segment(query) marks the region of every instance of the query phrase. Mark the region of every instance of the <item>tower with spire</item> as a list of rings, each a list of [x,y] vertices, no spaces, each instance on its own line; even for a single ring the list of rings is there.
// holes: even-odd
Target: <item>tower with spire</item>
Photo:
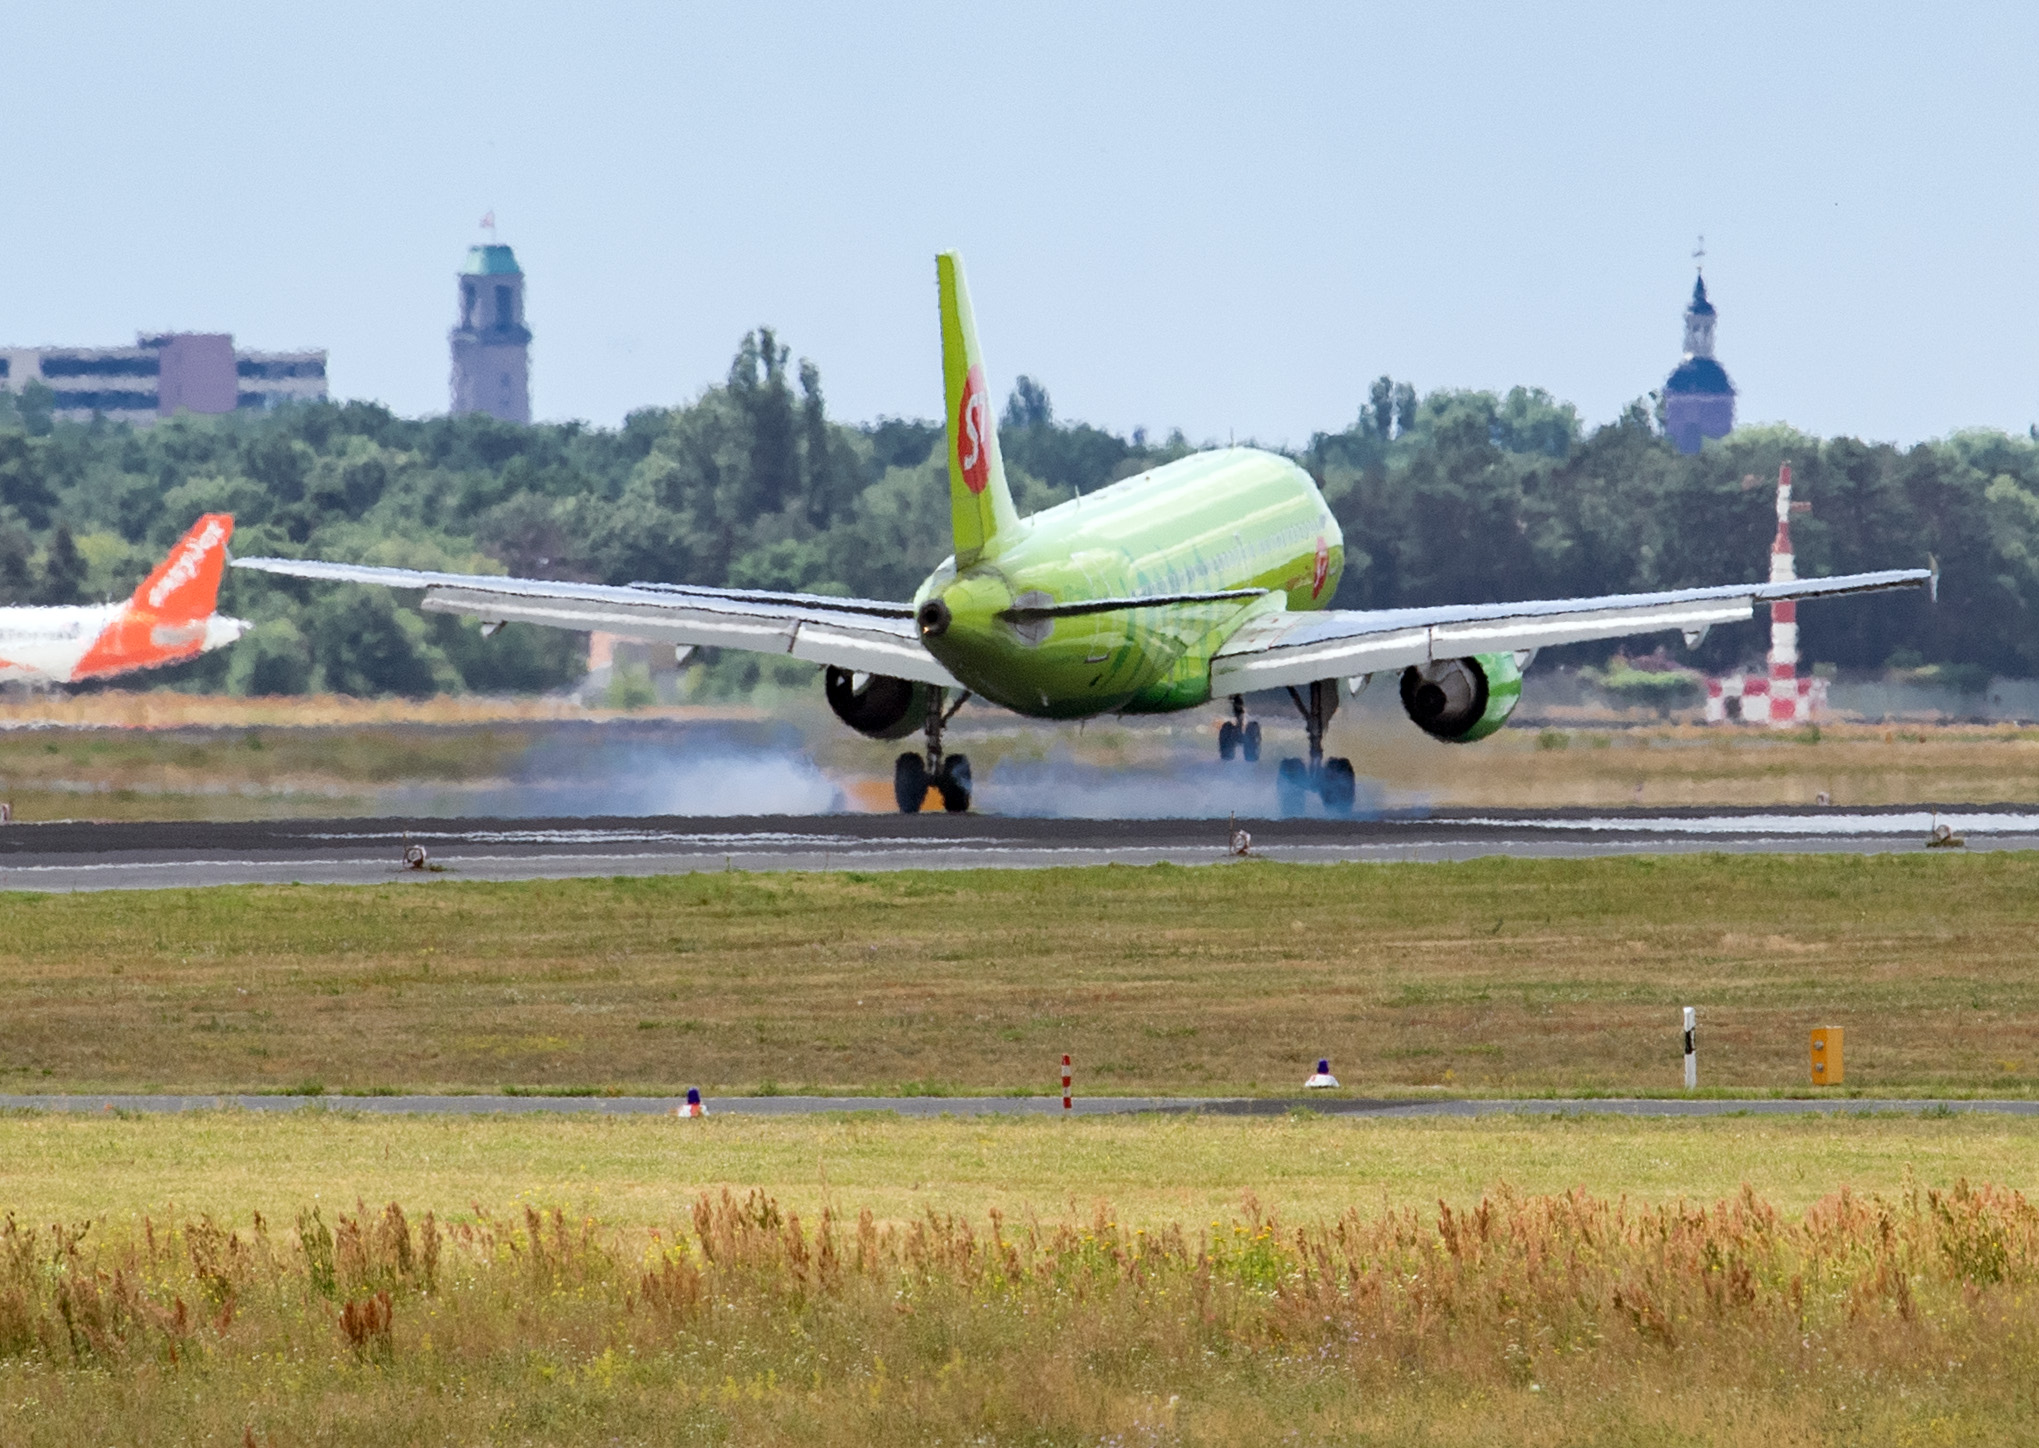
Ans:
[[[491,242],[472,246],[457,276],[459,317],[449,336],[451,352],[451,409],[454,415],[483,413],[505,421],[528,424],[531,419],[528,373],[528,348],[533,335],[525,323],[523,275],[510,246]]]
[[[1715,309],[1708,300],[1702,271],[1696,278],[1691,301],[1686,310],[1683,359],[1667,380],[1664,389],[1666,430],[1680,453],[1697,454],[1706,438],[1724,438],[1734,427],[1735,390],[1725,370],[1714,357]]]

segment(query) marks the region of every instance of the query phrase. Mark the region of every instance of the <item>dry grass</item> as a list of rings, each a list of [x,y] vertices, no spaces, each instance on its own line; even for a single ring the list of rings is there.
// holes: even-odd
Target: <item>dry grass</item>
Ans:
[[[12,800],[17,818],[254,818],[371,812],[377,787],[393,782],[468,784],[507,764],[555,723],[626,717],[547,699],[358,700],[338,698],[240,700],[165,693],[97,694],[0,702],[0,796]],[[1438,744],[1396,715],[1350,710],[1335,721],[1329,747],[1348,756],[1386,804],[1467,807],[1809,805],[1824,791],[1837,806],[1916,803],[2039,802],[2039,730],[1972,726],[1830,726],[1814,734],[1685,725],[1634,728],[1510,729],[1472,748]],[[1133,724],[1097,720],[1079,729],[972,710],[960,716],[953,741],[987,778],[1005,761],[1067,757],[1100,767],[1164,773],[1178,781],[1216,768],[1216,712]],[[771,716],[802,734],[806,751],[861,810],[891,811],[891,762],[900,744],[866,740],[843,729],[815,698],[786,693]],[[632,721],[758,721],[761,713],[733,705],[635,710]],[[1299,728],[1271,717],[1266,763],[1302,748]],[[249,737],[260,738],[270,755],[244,748]],[[320,750],[335,739],[346,747],[327,756]]]
[[[383,724],[371,727],[79,729],[0,732],[0,788],[22,821],[70,818],[226,819],[359,814],[372,808],[377,788],[422,781],[469,783],[494,779],[533,744],[534,726],[493,723],[470,725]]]
[[[1269,1441],[1607,1443],[2026,1442],[2035,1430],[2039,1213],[2019,1193],[1965,1185],[1867,1197],[1840,1191],[1793,1219],[1748,1191],[1708,1206],[1640,1207],[1589,1196],[1497,1193],[1458,1209],[1345,1213],[1296,1223],[1252,1206],[1233,1220],[1132,1228],[1101,1207],[1088,1217],[1040,1220],[932,1213],[898,1226],[832,1208],[804,1219],[762,1193],[702,1195],[688,1214],[648,1233],[558,1211],[471,1209],[452,1221],[398,1206],[311,1209],[285,1221],[184,1218],[109,1236],[75,1225],[0,1228],[0,1393],[13,1443],[293,1442],[1232,1443]]]
[[[718,719],[758,717],[757,712],[740,706],[656,706],[625,712],[583,707],[566,699],[544,696],[441,695],[420,699],[312,695],[246,698],[185,693],[169,690],[109,690],[69,694],[55,691],[19,693],[0,699],[0,729],[234,729],[300,727],[361,727],[379,725],[463,725],[572,719],[634,718]]]
[[[1249,1191],[1270,1211],[1301,1221],[1334,1218],[1354,1204],[1395,1210],[1474,1200],[1501,1181],[1531,1195],[1584,1191],[1656,1205],[1734,1195],[1745,1183],[1786,1212],[1803,1212],[1840,1182],[1889,1196],[1910,1181],[1943,1188],[1975,1175],[2039,1193],[2039,1119],[1998,1116],[1777,1116],[1668,1120],[1607,1117],[1369,1120],[1292,1115],[1276,1118],[901,1118],[885,1113],[769,1118],[723,1115],[683,1123],[669,1117],[530,1114],[460,1117],[395,1116],[316,1108],[283,1113],[226,1111],[185,1114],[0,1114],[0,1202],[28,1222],[97,1220],[125,1231],[147,1215],[287,1218],[305,1204],[394,1199],[453,1218],[474,1202],[558,1204],[618,1227],[645,1229],[682,1217],[698,1192],[763,1190],[809,1219],[830,1203],[901,1224],[933,1211],[970,1215],[996,1208],[1012,1219],[1084,1216],[1107,1200],[1119,1221],[1138,1228],[1236,1215]]]
[[[1379,781],[1391,803],[1425,802],[1438,806],[1530,808],[1811,805],[1825,792],[1835,807],[1930,803],[2039,803],[2039,730],[2009,726],[1834,726],[1791,732],[1689,725],[1630,729],[1506,730],[1472,748],[1436,743],[1408,727],[1371,720],[1350,723],[1334,736],[1333,745],[1349,753],[1360,775]]]
[[[1075,1054],[1080,1088],[1094,1094],[1291,1092],[1322,1055],[1354,1092],[1675,1091],[1679,1007],[1701,1009],[1703,1085],[1753,1091],[1805,1090],[1807,1029],[1845,1025],[1851,1091],[2031,1093],[2039,1073],[2039,855],[1695,857],[1425,865],[671,877],[491,885],[444,880],[376,888],[266,888],[8,897],[0,963],[0,1088],[16,1089],[498,1088],[1046,1092],[1062,1051]]]
[[[556,725],[597,723],[626,716],[548,699],[437,698],[423,701],[362,700],[325,696],[303,699],[233,699],[164,693],[110,693],[0,701],[0,798],[10,802],[15,820],[254,819],[364,815],[385,808],[378,795],[393,785],[469,786],[498,781]],[[636,710],[629,719],[690,723],[754,720],[753,710],[691,707]]]

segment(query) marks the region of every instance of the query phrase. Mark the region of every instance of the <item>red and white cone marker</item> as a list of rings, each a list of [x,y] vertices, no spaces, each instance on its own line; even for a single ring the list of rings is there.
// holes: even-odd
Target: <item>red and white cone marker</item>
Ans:
[[[1061,1058],[1062,1072],[1061,1080],[1062,1088],[1062,1107],[1065,1112],[1073,1111],[1073,1105],[1071,1089],[1071,1056],[1065,1053]]]
[[[1320,1059],[1315,1070],[1304,1083],[1305,1089],[1334,1089],[1339,1087],[1339,1082],[1330,1072],[1328,1059]]]
[[[705,1117],[706,1111],[698,1088],[688,1088],[685,1104],[675,1108],[674,1114],[679,1117],[692,1118]]]

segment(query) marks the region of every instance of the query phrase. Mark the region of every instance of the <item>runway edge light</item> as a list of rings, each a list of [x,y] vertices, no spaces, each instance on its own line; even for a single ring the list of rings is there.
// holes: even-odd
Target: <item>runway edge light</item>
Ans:
[[[1304,1084],[1305,1089],[1330,1089],[1339,1087],[1337,1079],[1331,1074],[1327,1057],[1318,1061],[1315,1072],[1308,1077]]]

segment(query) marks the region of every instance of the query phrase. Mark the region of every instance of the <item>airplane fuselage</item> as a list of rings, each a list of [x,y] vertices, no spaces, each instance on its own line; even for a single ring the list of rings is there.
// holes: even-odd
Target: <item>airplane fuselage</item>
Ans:
[[[163,619],[137,610],[131,601],[99,605],[0,607],[0,682],[74,682],[179,662],[233,642],[248,628],[244,622],[216,614],[194,619]]]
[[[1255,449],[1235,448],[1193,455],[1033,515],[979,557],[947,560],[921,585],[914,606],[939,598],[949,611],[945,627],[924,637],[929,651],[971,692],[1027,716],[1066,719],[1121,712],[1159,713],[1196,707],[1209,701],[1211,658],[1244,623],[1268,611],[1326,608],[1335,593],[1343,563],[1343,535],[1312,479],[1289,459]],[[1117,598],[1154,598],[1262,589],[1257,597],[1058,616],[1029,616],[1025,611]]]

